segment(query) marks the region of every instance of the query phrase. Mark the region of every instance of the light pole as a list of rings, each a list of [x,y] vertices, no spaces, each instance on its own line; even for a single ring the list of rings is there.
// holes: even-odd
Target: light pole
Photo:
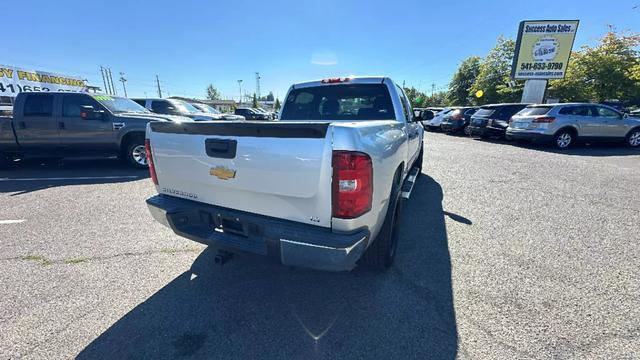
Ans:
[[[118,79],[122,82],[125,98],[127,97],[127,93],[125,84],[127,80],[124,77],[124,73],[122,72],[120,72],[120,79]]]
[[[239,105],[243,104],[242,103],[242,89],[241,85],[243,81],[243,80],[239,79],[241,80],[237,80],[237,81],[239,85],[239,94],[240,92]]]

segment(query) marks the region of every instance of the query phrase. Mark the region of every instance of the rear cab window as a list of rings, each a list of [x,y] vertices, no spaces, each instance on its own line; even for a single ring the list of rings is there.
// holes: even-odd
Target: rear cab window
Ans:
[[[344,120],[348,121],[367,120],[394,120],[395,116],[392,102],[387,86],[383,84],[340,84],[338,85],[324,85],[294,89],[289,92],[282,111],[281,121],[310,120]],[[403,103],[403,109],[408,119],[410,115],[405,103]]]

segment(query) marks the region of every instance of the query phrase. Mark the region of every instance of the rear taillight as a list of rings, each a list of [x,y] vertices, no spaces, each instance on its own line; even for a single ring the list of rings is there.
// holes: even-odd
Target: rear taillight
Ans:
[[[366,154],[358,152],[344,151],[333,151],[332,161],[333,169],[332,198],[332,217],[349,219],[358,217],[367,212],[371,209],[372,202],[373,180],[373,174],[371,158]]]
[[[151,178],[154,184],[158,185],[158,182],[155,168],[149,139],[145,139],[145,149],[147,160],[149,170]]]
[[[539,116],[541,117],[536,117],[533,119],[533,123],[551,123],[555,121],[555,117],[545,116]]]

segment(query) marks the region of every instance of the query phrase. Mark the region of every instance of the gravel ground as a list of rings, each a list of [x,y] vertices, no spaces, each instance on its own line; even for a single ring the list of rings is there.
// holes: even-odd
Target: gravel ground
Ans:
[[[562,154],[543,147],[524,147],[433,133],[427,133],[424,170],[405,206],[396,264],[384,275],[360,267],[349,273],[329,273],[281,266],[266,258],[241,254],[222,267],[213,264],[215,251],[178,237],[151,219],[143,200],[155,192],[145,171],[132,170],[111,160],[41,164],[33,160],[0,172],[0,358],[224,358],[462,358],[569,358],[640,358],[640,201],[640,151],[621,147],[582,146]]]

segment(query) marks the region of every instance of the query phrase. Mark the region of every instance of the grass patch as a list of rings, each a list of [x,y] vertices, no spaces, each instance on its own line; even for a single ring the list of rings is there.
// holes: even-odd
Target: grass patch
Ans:
[[[33,261],[43,261],[47,260],[42,256],[38,255],[26,255],[21,257],[22,260]]]
[[[47,259],[43,259],[45,260],[42,260],[41,265],[43,266],[47,266],[52,265],[55,263],[52,261]]]
[[[82,263],[88,261],[88,260],[89,259],[85,258],[80,257],[82,258],[75,258],[65,259],[64,262],[66,264],[77,264]]]
[[[174,248],[163,248],[159,251],[162,253],[169,254],[174,254],[179,251],[178,250]]]

